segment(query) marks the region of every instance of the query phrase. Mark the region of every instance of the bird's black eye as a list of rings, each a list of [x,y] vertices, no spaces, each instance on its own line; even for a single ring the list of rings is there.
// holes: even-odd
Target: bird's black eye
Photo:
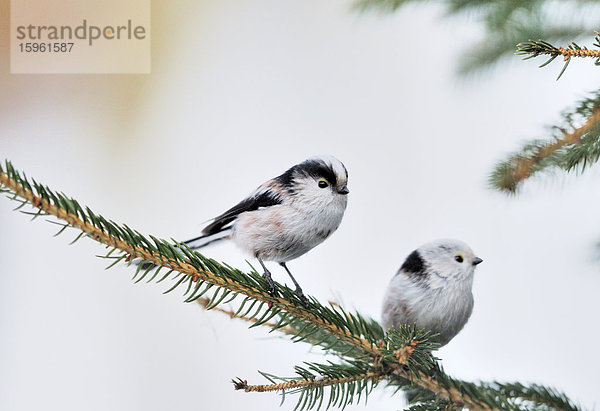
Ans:
[[[324,180],[320,180],[318,183],[318,185],[320,188],[324,188],[328,187],[328,183]]]
[[[464,260],[462,255],[459,254],[455,256],[455,260],[460,263],[462,263]]]

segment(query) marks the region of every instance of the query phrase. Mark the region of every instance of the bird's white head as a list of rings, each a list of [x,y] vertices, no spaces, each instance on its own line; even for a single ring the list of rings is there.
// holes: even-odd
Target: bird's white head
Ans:
[[[453,239],[442,239],[427,243],[419,247],[413,254],[418,254],[413,259],[413,264],[418,264],[418,258],[420,258],[421,270],[426,273],[443,281],[460,281],[466,280],[471,282],[476,266],[484,260],[475,255],[470,247],[462,241]],[[437,282],[434,278],[430,279]],[[407,258],[406,265],[409,260]]]
[[[319,156],[317,157],[312,157],[294,166],[277,178],[278,182],[287,189],[290,194],[303,202],[316,206],[327,207],[331,206],[338,207],[345,209],[347,202],[347,197],[349,190],[347,186],[348,180],[348,173],[342,162],[332,156]]]

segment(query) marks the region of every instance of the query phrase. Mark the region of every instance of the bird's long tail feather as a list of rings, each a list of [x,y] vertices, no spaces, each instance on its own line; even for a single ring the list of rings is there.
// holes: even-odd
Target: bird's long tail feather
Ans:
[[[228,238],[231,234],[231,229],[227,229],[213,234],[200,236],[186,241],[183,244],[187,245],[190,249],[196,250],[205,246]]]

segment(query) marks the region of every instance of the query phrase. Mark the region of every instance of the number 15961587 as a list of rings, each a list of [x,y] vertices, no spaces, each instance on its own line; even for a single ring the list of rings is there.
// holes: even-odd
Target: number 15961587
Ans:
[[[19,47],[20,52],[31,53],[67,53],[71,51],[75,43],[46,43],[28,42],[26,43],[19,43],[18,47]]]

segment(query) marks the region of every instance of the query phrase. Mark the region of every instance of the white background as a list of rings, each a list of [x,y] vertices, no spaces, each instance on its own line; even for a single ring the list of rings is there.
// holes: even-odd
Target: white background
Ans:
[[[544,126],[555,123],[561,110],[600,85],[592,62],[574,61],[559,82],[554,81],[561,63],[542,69],[513,57],[495,69],[461,81],[454,73],[465,47],[478,39],[482,28],[467,18],[446,19],[442,9],[409,7],[392,16],[354,13],[346,1],[279,2],[254,0],[241,3],[231,1],[175,2],[153,8],[153,74],[146,76],[8,76],[8,63],[2,61],[0,153],[30,176],[72,196],[104,216],[159,237],[185,239],[198,234],[204,222],[234,204],[262,182],[313,154],[334,154],[349,169],[350,202],[341,228],[326,242],[289,266],[306,291],[322,300],[337,299],[377,319],[386,284],[409,252],[424,242],[445,236],[465,240],[484,261],[477,269],[474,287],[475,309],[465,329],[439,354],[448,373],[463,379],[533,382],[556,386],[589,409],[600,400],[597,351],[600,278],[594,245],[600,239],[598,171],[594,169],[579,177],[531,180],[520,197],[510,198],[487,189],[486,177],[496,163],[530,137],[546,137]],[[265,382],[256,369],[291,376],[294,365],[322,359],[317,350],[279,338],[182,301],[181,291],[163,297],[164,285],[132,285],[132,270],[122,267],[104,271],[105,261],[93,257],[105,250],[88,239],[67,248],[75,232],[52,238],[57,226],[10,211],[17,205],[4,198],[0,204],[0,410],[53,410],[278,409],[278,395],[235,392],[229,380],[239,376],[253,384]],[[403,397],[381,387],[363,404],[348,409],[395,410],[403,408]],[[208,248],[205,254],[244,269],[246,256],[229,243]],[[273,265],[275,279],[286,282],[285,272]],[[293,409],[294,399],[290,397],[281,409]]]

